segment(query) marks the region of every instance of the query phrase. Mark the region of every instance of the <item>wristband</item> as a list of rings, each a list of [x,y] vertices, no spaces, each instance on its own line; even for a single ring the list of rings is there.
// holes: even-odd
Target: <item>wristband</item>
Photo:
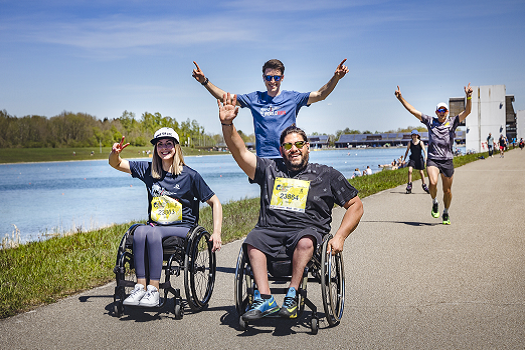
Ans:
[[[233,124],[234,123],[228,124],[226,124],[221,122],[222,125],[225,126],[232,126]]]
[[[209,82],[209,80],[206,76],[205,80],[201,83],[201,85],[206,86]]]
[[[472,99],[472,96],[468,96],[467,99],[468,100]]]

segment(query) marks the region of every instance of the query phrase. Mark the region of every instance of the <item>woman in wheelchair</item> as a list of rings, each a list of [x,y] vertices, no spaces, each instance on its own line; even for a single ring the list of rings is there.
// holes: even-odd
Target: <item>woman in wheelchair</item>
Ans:
[[[222,207],[218,198],[197,172],[186,165],[183,157],[178,135],[173,129],[164,127],[156,131],[151,142],[154,146],[152,162],[142,161],[129,161],[121,158],[120,154],[130,143],[123,144],[125,139],[123,135],[121,142],[113,145],[109,158],[109,164],[114,168],[123,172],[128,173],[144,182],[148,192],[148,223],[137,228],[133,236],[133,249],[137,282],[133,291],[124,301],[123,305],[154,307],[159,305],[159,284],[162,270],[163,256],[162,239],[171,236],[186,237],[187,233],[196,223],[196,218],[192,211],[195,199],[209,204],[212,208],[213,224],[213,233],[210,239],[213,244],[212,251],[220,250],[221,246]],[[149,284],[145,287],[147,283],[146,264],[149,268]]]

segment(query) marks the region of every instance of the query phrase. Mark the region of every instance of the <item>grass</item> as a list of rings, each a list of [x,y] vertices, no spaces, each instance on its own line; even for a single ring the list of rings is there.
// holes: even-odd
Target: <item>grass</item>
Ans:
[[[93,159],[107,159],[111,151],[111,147],[93,147],[91,148],[4,148],[0,149],[0,163],[42,162],[57,161],[92,160]],[[134,146],[128,146],[122,153],[122,158],[135,158],[147,156],[144,152],[153,151],[153,146],[138,147]],[[217,151],[210,151],[191,148],[183,147],[183,153],[185,156],[225,154]]]
[[[127,223],[84,233],[79,233],[69,236],[51,238],[47,240],[29,243],[10,249],[5,242],[0,252],[0,318],[5,318],[41,305],[54,302],[61,298],[108,282],[114,279],[113,267],[115,263],[117,247],[123,234],[132,223]],[[254,198],[223,204],[223,244],[243,238],[257,223],[259,208],[259,198]],[[371,175],[350,180],[351,184],[358,189],[360,198],[407,183],[407,168],[396,170],[384,171]],[[212,224],[211,207],[201,209],[200,224],[211,230]],[[461,156],[454,159],[454,166],[458,167],[478,159],[481,154],[487,157],[487,153]],[[419,172],[413,172],[413,181],[420,179]]]

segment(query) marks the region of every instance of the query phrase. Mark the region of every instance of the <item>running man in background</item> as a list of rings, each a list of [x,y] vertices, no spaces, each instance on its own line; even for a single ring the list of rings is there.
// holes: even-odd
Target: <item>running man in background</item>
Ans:
[[[501,134],[498,142],[500,151],[500,158],[504,158],[504,153],[505,149],[507,146],[507,141],[505,137]]]
[[[437,104],[435,113],[437,117],[433,117],[424,114],[417,110],[403,98],[399,86],[395,92],[395,96],[407,110],[427,126],[429,135],[428,153],[427,162],[427,171],[430,185],[429,190],[432,200],[432,206],[431,215],[435,218],[439,218],[439,206],[437,198],[437,185],[440,172],[442,181],[443,191],[444,210],[442,216],[443,224],[451,224],[450,219],[449,210],[452,198],[452,193],[451,189],[452,185],[454,172],[452,147],[454,142],[455,131],[459,124],[464,121],[471,111],[472,105],[471,98],[473,90],[469,83],[464,89],[466,96],[466,109],[456,116],[450,118],[447,104],[443,103]]]
[[[425,166],[426,152],[424,144],[420,139],[419,133],[415,128],[411,133],[411,142],[408,143],[406,152],[403,158],[405,161],[410,150],[410,159],[408,163],[408,183],[406,189],[406,194],[411,193],[412,187],[412,173],[413,169],[419,170],[421,178],[423,190],[427,193],[429,193],[429,190],[425,182],[425,176],[424,172]]]
[[[297,114],[302,106],[309,106],[313,103],[326,99],[334,89],[339,81],[350,71],[345,65],[346,58],[338,65],[332,78],[322,87],[317,91],[302,93],[294,91],[281,90],[281,85],[284,79],[285,68],[283,63],[275,58],[266,62],[262,67],[263,81],[266,87],[266,92],[258,91],[247,94],[237,95],[237,106],[250,108],[253,117],[254,129],[256,140],[256,147],[257,155],[262,158],[281,158],[279,141],[281,133],[286,127],[296,123]],[[195,67],[192,76],[206,88],[215,99],[222,100],[226,92],[211,83],[194,60]]]

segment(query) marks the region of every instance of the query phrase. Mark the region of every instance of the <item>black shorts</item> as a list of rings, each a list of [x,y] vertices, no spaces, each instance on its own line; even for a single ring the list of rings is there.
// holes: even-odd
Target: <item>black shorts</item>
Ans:
[[[441,173],[446,177],[452,177],[454,173],[453,159],[443,160],[437,160],[427,159],[427,167],[433,166],[438,168],[440,172]]]
[[[422,156],[421,158],[417,159],[411,159],[410,157],[408,164],[409,167],[412,167],[417,170],[424,170],[425,168],[424,160]]]
[[[321,244],[323,239],[322,234],[312,227],[302,228],[303,229],[293,228],[281,228],[259,227],[255,227],[248,235],[243,244],[244,248],[248,244],[263,252],[267,255],[277,259],[281,259],[292,258],[296,246],[300,239],[305,236],[312,236],[314,239],[314,248]]]

